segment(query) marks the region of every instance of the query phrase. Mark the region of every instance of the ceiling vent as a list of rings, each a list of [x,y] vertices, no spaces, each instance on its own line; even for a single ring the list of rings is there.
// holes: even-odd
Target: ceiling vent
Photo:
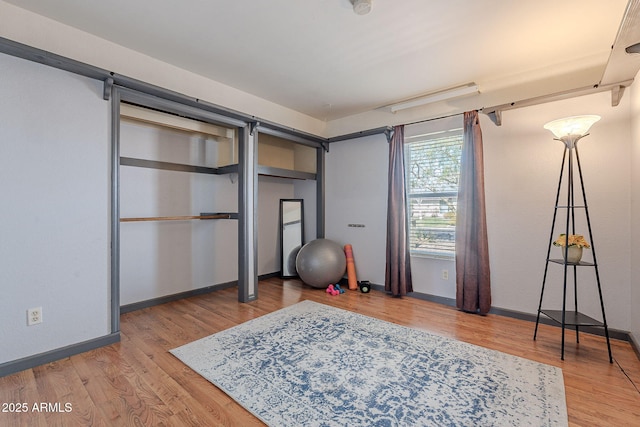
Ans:
[[[353,6],[353,9],[356,14],[360,15],[364,15],[368,14],[371,10],[372,0],[350,0]]]

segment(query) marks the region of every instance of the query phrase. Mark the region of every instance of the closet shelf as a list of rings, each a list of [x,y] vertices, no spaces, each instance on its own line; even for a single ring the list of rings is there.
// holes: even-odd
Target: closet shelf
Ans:
[[[567,263],[568,266],[595,266],[595,264],[590,262],[582,261],[581,261],[577,263]],[[547,261],[558,264],[563,265],[565,263],[563,259],[548,259]]]
[[[258,165],[258,173],[259,175],[276,177],[285,178],[305,180],[316,180],[316,174],[314,173],[305,172],[287,169],[272,167],[268,166]]]
[[[159,221],[176,221],[197,220],[228,219],[238,219],[238,213],[203,213],[199,215],[189,216],[167,216],[145,217],[134,217],[120,218],[120,222],[136,222]]]
[[[219,175],[229,174],[238,172],[238,165],[234,164],[216,168],[152,160],[124,157],[120,157],[120,165],[164,170]],[[317,175],[313,173],[261,165],[258,165],[258,175],[283,178],[305,180],[316,180]]]
[[[214,174],[216,175],[228,173],[222,168],[216,168],[201,166],[168,162],[154,160],[150,160],[126,157],[120,157],[120,166],[129,166],[165,170],[187,172],[209,174]]]

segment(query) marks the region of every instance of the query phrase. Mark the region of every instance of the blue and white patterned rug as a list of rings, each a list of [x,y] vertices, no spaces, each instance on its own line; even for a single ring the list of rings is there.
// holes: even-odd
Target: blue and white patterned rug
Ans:
[[[567,417],[562,371],[558,368],[383,321],[310,301],[305,301],[174,349],[170,352],[270,426],[567,426]]]

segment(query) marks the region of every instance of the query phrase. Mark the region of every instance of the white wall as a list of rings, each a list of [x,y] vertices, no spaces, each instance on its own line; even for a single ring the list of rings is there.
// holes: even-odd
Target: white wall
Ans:
[[[631,198],[631,231],[630,236],[631,242],[631,287],[630,304],[631,308],[630,313],[630,331],[636,343],[640,343],[640,309],[640,289],[639,285],[640,279],[640,246],[636,244],[640,241],[640,225],[637,220],[640,216],[640,85],[634,84],[625,96],[629,96],[631,105],[631,183],[632,187]]]
[[[580,142],[579,146],[608,322],[614,329],[629,330],[630,302],[630,204],[631,190],[630,149],[631,133],[628,95],[618,107],[610,107],[610,93],[601,93],[573,99],[507,111],[503,115],[503,126],[497,127],[486,116],[480,115],[484,139],[486,199],[491,265],[493,306],[501,308],[536,314],[539,300],[563,146],[542,126],[553,119],[580,114],[599,114],[603,119],[594,125],[590,135]],[[384,280],[387,174],[387,144],[383,135],[332,144],[327,160],[327,236],[342,243],[355,242],[354,249],[359,277],[381,284]],[[453,262],[412,257],[413,284],[416,292],[451,298],[455,298],[455,270]],[[580,269],[580,311],[597,318],[601,318],[593,271]],[[550,271],[545,299],[545,308],[561,308],[560,271]],[[350,229],[345,226],[349,223],[365,223],[366,228]],[[449,269],[449,281],[441,278],[441,269]],[[585,226],[581,233],[589,234]],[[592,255],[587,250],[585,259]]]
[[[109,241],[110,231],[109,102],[102,100],[102,84],[82,77],[16,58],[0,54],[0,173],[0,191],[2,195],[0,251],[0,284],[2,291],[0,302],[0,363],[44,352],[110,334],[110,260]],[[26,326],[26,309],[42,306],[43,324]]]

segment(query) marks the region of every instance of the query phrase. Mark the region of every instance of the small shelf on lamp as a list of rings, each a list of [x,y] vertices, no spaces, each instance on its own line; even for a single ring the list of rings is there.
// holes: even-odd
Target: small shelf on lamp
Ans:
[[[565,326],[592,326],[601,327],[605,324],[597,320],[579,312],[573,311],[565,311]],[[544,314],[551,319],[556,322],[562,324],[562,310],[550,310],[544,309],[539,311]]]
[[[568,262],[566,263],[567,265],[576,266],[595,266],[595,264],[590,262],[581,261],[577,263],[572,263]],[[548,261],[554,263],[562,265],[566,264],[565,263],[563,259],[548,259]]]

